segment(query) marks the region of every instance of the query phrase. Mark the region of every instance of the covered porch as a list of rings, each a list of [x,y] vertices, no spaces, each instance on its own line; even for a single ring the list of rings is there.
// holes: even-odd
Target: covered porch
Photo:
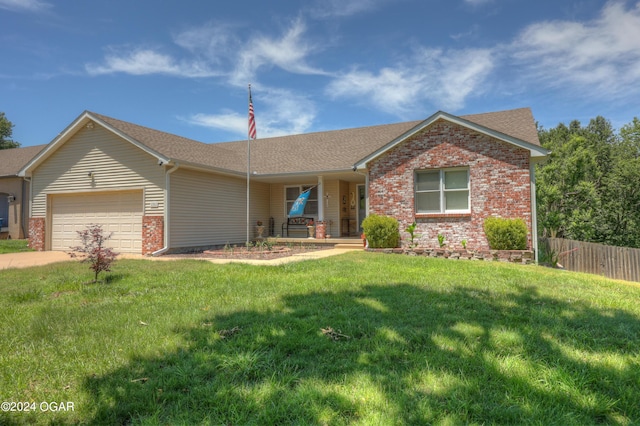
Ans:
[[[259,238],[257,224],[261,223],[263,227],[262,237],[277,237],[279,242],[311,244],[357,244],[360,240],[362,220],[366,217],[368,209],[367,201],[366,178],[364,174],[352,171],[346,172],[324,173],[320,175],[303,174],[297,175],[261,175],[255,170],[251,176],[251,235],[252,239]],[[306,226],[298,224],[291,226],[288,215],[294,202],[300,194],[310,188],[310,194],[302,216],[315,223],[324,222],[326,238],[317,239],[308,237]]]

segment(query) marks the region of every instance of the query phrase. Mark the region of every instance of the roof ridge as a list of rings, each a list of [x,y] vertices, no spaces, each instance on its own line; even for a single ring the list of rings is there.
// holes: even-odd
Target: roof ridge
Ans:
[[[424,120],[410,120],[408,121],[398,122],[364,126],[352,127],[341,129],[335,129],[305,133],[297,133],[285,135],[268,137],[255,139],[254,141],[266,141],[276,139],[291,137],[310,136],[322,134],[329,134],[335,132],[341,132],[362,130],[366,129],[368,130],[376,128],[381,128],[389,126],[394,126],[409,125],[413,123],[417,124]],[[211,142],[210,145],[228,144],[247,143],[246,139],[240,140],[218,142]]]

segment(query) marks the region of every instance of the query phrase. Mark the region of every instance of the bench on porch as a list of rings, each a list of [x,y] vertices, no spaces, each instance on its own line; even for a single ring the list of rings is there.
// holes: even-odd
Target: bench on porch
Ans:
[[[289,237],[290,232],[304,232],[305,236],[306,236],[308,232],[307,227],[309,224],[314,222],[314,219],[309,217],[289,217],[286,222],[282,223],[282,231],[283,237]]]

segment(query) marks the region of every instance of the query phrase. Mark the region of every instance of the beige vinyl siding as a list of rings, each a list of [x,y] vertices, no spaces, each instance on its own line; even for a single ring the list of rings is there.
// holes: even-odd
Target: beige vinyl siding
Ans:
[[[285,193],[283,184],[271,184],[271,190],[270,207],[271,215],[274,219],[274,231],[276,235],[282,236],[282,225],[283,221],[286,221],[285,207],[285,201],[284,199]]]
[[[341,201],[339,194],[339,180],[325,180],[324,185],[323,204],[324,202],[324,213],[326,224],[326,234],[336,237],[340,237],[339,218],[339,209]],[[329,197],[325,198],[328,193]]]
[[[34,170],[32,181],[33,194],[32,217],[46,217],[47,203],[47,194],[51,194],[113,190],[144,189],[144,215],[164,215],[164,168],[157,165],[157,160],[134,145],[101,127],[97,126],[92,129],[83,128]],[[92,177],[88,176],[89,172],[93,173]]]
[[[179,169],[170,175],[170,248],[192,247],[241,243],[246,240],[246,179],[183,169]],[[268,226],[269,188],[267,184],[251,182],[251,193],[250,238],[253,238],[253,228],[258,219]]]

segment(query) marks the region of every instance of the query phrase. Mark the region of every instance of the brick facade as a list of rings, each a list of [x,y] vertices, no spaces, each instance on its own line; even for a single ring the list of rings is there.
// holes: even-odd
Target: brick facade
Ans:
[[[33,249],[37,251],[45,251],[45,218],[35,217],[37,218],[29,218],[29,233],[28,246]]]
[[[400,234],[405,245],[410,235],[403,230],[415,220],[418,225],[416,233],[421,235],[417,242],[422,247],[438,247],[437,234],[445,234],[447,247],[460,248],[462,240],[467,240],[467,247],[476,250],[488,250],[488,244],[483,228],[484,219],[491,216],[507,218],[523,218],[529,229],[528,246],[532,248],[530,164],[529,151],[453,123],[440,119],[425,129],[373,160],[369,165],[369,199],[370,213],[395,217],[400,223]],[[420,170],[450,168],[468,166],[470,174],[470,214],[416,214],[414,199],[414,172]]]
[[[164,246],[164,216],[143,216],[142,229],[142,254],[147,255],[163,248]]]

